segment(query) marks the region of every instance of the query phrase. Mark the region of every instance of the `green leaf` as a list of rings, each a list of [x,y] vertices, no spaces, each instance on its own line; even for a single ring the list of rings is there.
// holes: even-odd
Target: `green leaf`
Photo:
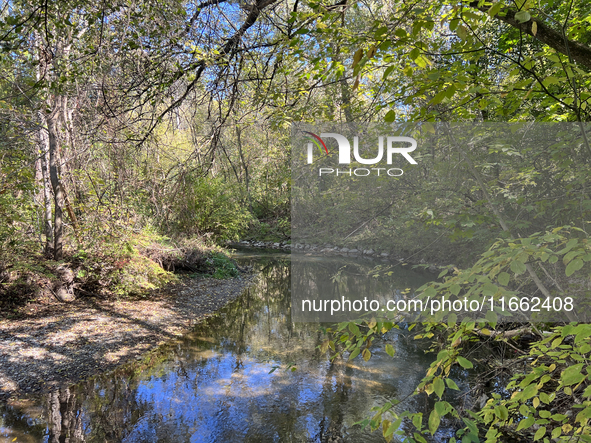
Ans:
[[[585,324],[580,324],[573,330],[573,334],[575,334],[576,335],[575,340],[575,344],[576,344],[585,339],[591,336],[591,325]]]
[[[390,123],[394,121],[396,117],[396,114],[394,110],[389,110],[384,117],[384,121],[388,123]]]
[[[575,272],[582,268],[582,267],[584,263],[582,259],[578,258],[569,263],[567,267],[565,273],[567,277],[572,275]]]
[[[534,436],[534,441],[536,441],[540,439],[545,435],[546,431],[546,427],[540,427],[536,432]]]
[[[446,99],[446,90],[444,89],[437,93],[431,101],[430,103],[433,104],[437,104],[441,102],[445,97]]]
[[[574,247],[574,246],[578,244],[578,239],[570,239],[566,244],[564,248],[559,251],[556,253],[561,255],[564,254]]]
[[[456,32],[457,32],[458,37],[464,41],[467,35],[467,30],[465,26],[461,25],[459,25]]]
[[[430,414],[428,422],[429,432],[433,435],[437,430],[440,424],[440,417],[436,410],[433,410]]]
[[[472,362],[471,362],[465,358],[460,356],[458,356],[457,359],[458,363],[465,369],[469,369],[474,367],[473,366]]]
[[[444,401],[437,401],[435,405],[435,409],[441,418],[447,413],[448,408],[452,408],[450,404]]]
[[[451,389],[455,390],[459,390],[459,388],[455,382],[451,379],[447,378],[446,381],[447,386]]]
[[[352,334],[353,334],[356,336],[358,336],[360,332],[358,327],[354,322],[350,322],[348,326],[348,327]]]
[[[441,400],[444,391],[445,389],[445,385],[444,381],[440,377],[436,377],[433,383],[435,392]]]
[[[570,250],[563,258],[563,263],[566,265],[575,257],[579,255],[583,255],[581,251],[574,250]]]
[[[351,353],[349,356],[349,360],[353,360],[360,352],[360,350],[359,348],[355,348]]]
[[[414,415],[412,419],[412,422],[416,429],[420,430],[422,427],[422,413],[418,413]]]
[[[394,33],[396,37],[403,38],[407,36],[407,34],[406,30],[402,28],[398,28]]]
[[[511,262],[511,267],[510,265],[511,271],[513,271],[516,275],[520,275],[526,271],[526,267],[524,263],[520,261],[516,260],[515,260]]]
[[[530,20],[531,18],[531,14],[527,11],[520,11],[515,14],[515,19],[520,23],[524,23]]]
[[[495,414],[499,419],[504,421],[508,419],[508,412],[507,408],[503,405],[498,405],[500,406],[496,406],[494,409]]]
[[[436,295],[436,291],[433,287],[429,286],[430,287],[426,288],[422,294],[423,297],[432,297]]]
[[[530,384],[523,390],[521,398],[524,400],[530,399],[531,398],[538,394],[538,389],[536,384]]]
[[[518,426],[516,430],[519,431],[523,429],[526,429],[530,427],[534,424],[535,420],[535,417],[529,417],[520,421]]]
[[[561,380],[564,385],[568,386],[576,384],[582,381],[586,377],[582,372],[583,367],[584,363],[580,363],[569,367],[564,370],[561,375]]]
[[[387,429],[383,434],[386,438],[394,433],[400,426],[402,422],[403,418],[404,417],[400,417],[394,422],[389,424],[388,428]]]
[[[510,275],[506,272],[501,272],[498,276],[497,278],[500,285],[507,286],[510,280]]]
[[[391,357],[393,357],[395,354],[395,350],[393,346],[389,344],[386,344],[385,349],[386,353]]]
[[[478,435],[478,428],[475,422],[474,421],[464,417],[462,417],[462,420],[466,425],[469,428],[470,432],[476,436],[476,439],[471,441],[476,441],[477,443],[478,439],[477,437]]]
[[[591,418],[591,406],[589,406],[587,407],[577,414],[575,422],[581,422],[584,420]]]
[[[389,66],[384,72],[383,76],[383,80],[387,79],[387,78],[391,73],[394,69],[394,66]]]
[[[488,11],[488,15],[491,17],[493,17],[499,13],[502,7],[502,3],[500,2],[496,2],[498,3],[494,3]]]

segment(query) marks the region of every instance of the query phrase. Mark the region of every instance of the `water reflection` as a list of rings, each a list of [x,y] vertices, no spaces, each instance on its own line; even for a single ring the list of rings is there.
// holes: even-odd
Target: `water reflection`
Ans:
[[[315,257],[293,254],[291,270],[292,318],[297,322],[338,322],[355,320],[361,316],[366,315],[381,320],[387,320],[390,313],[385,308],[388,302],[405,298],[432,277],[410,270],[399,264],[391,265],[382,261],[366,258],[328,257]],[[378,272],[369,271],[380,268]]]
[[[366,417],[373,406],[382,405],[387,399],[409,395],[430,362],[421,350],[416,350],[403,334],[389,336],[388,340],[397,350],[395,360],[376,350],[369,363],[357,358],[353,362],[329,361],[315,349],[323,339],[316,324],[293,323],[291,319],[289,256],[279,254],[250,256],[243,253],[239,259],[259,267],[261,278],[241,298],[177,343],[152,354],[149,361],[132,365],[73,387],[56,391],[47,397],[43,415],[45,423],[9,409],[1,410],[0,435],[20,441],[71,442],[298,442],[383,441],[380,431],[372,434],[353,425]],[[426,405],[411,402],[404,405],[419,411]],[[285,370],[292,362],[297,364],[297,371]]]

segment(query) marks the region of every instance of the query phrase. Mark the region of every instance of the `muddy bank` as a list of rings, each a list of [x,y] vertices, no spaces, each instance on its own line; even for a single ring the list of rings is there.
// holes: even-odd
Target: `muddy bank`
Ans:
[[[67,304],[54,305],[49,309],[32,312],[29,316],[16,320],[0,320],[0,401],[14,403],[26,396],[42,394],[58,387],[76,383],[98,373],[112,369],[125,362],[139,357],[147,351],[190,330],[193,326],[241,294],[255,277],[250,274],[228,280],[202,279],[187,279],[158,293],[151,295],[150,299],[120,300],[81,299]]]

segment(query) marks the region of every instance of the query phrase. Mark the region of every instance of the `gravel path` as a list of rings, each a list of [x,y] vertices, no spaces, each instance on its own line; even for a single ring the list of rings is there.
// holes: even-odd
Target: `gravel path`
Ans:
[[[56,387],[72,384],[103,371],[111,369],[169,340],[181,335],[239,295],[252,280],[253,276],[242,276],[232,280],[187,279],[162,293],[151,296],[150,300],[110,301],[91,299],[82,299],[68,304],[31,306],[27,317],[17,320],[0,320],[0,401],[12,403],[32,394],[42,394]]]

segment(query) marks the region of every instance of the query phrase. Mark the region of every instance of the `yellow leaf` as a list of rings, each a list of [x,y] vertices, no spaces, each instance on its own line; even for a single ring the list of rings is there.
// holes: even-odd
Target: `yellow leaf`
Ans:
[[[533,36],[536,36],[537,32],[537,24],[534,20],[532,23],[532,28],[531,28]]]
[[[353,60],[352,68],[354,68],[359,62],[363,56],[363,48],[362,50],[361,48],[357,50],[354,55]]]

